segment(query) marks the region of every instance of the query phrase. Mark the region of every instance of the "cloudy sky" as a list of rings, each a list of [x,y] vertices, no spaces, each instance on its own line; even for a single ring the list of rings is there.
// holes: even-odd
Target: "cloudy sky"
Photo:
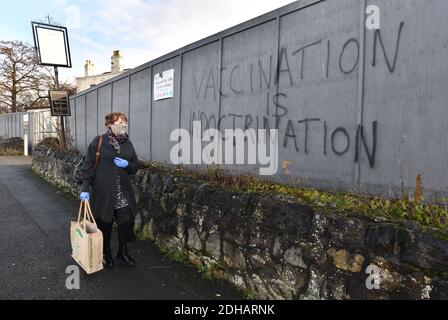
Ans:
[[[84,60],[91,59],[96,66],[97,73],[102,73],[110,70],[110,58],[113,50],[119,49],[124,57],[123,61],[125,68],[133,68],[185,45],[295,1],[291,0],[95,0],[78,0],[74,1],[64,0],[15,0],[3,5],[0,14],[0,40],[20,40],[33,44],[31,21],[44,20],[48,14],[57,22],[68,27],[73,69],[60,69],[61,80],[74,81],[74,77],[83,75]]]

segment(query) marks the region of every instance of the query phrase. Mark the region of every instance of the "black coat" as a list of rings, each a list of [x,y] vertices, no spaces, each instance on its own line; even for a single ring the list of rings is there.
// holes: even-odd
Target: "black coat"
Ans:
[[[132,189],[130,175],[136,174],[138,167],[138,159],[134,147],[129,139],[121,145],[120,155],[109,142],[107,132],[103,135],[103,144],[100,153],[96,171],[94,167],[100,136],[95,137],[89,144],[85,160],[80,168],[82,183],[81,192],[90,192],[90,204],[94,217],[102,220],[106,222],[112,222],[116,196],[115,189],[115,182],[117,173],[119,173],[123,191],[127,196],[128,202],[132,210],[134,219],[137,212],[136,209],[135,196]],[[119,168],[114,162],[114,157],[119,157],[128,160],[129,164],[127,168]]]

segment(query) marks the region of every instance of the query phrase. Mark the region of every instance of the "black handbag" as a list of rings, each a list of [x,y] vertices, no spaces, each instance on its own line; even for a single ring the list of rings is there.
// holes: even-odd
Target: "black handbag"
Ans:
[[[73,174],[73,180],[74,180],[76,184],[80,185],[83,183],[82,179],[82,175],[81,168],[86,158],[86,156],[84,155],[75,166]],[[96,154],[95,167],[94,167],[96,171],[96,169],[98,162],[103,141],[103,137],[101,134],[98,148]]]

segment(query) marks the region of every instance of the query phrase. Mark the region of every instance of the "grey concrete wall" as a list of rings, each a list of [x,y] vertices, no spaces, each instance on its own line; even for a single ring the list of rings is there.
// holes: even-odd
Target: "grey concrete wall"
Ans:
[[[87,151],[86,127],[86,95],[81,95],[83,96],[76,97],[75,101],[76,115],[75,122],[76,120],[76,143],[75,145],[78,150],[84,153]]]
[[[75,99],[71,98],[70,97],[69,101],[71,116],[65,118],[65,124],[67,128],[70,132],[70,136],[66,137],[66,139],[71,139],[71,142],[74,147],[76,144],[76,116],[75,111],[76,113],[75,103]]]
[[[98,92],[94,91],[86,95],[86,122],[87,120],[86,131],[87,136],[86,138],[87,144],[95,137],[96,137],[98,133],[98,129],[97,127],[98,123],[97,116],[97,93]]]
[[[273,128],[278,124],[280,172],[273,178],[320,188],[355,191],[394,196],[414,191],[416,175],[422,175],[426,193],[440,199],[448,196],[448,180],[444,178],[448,168],[448,113],[448,3],[444,0],[419,1],[415,0],[324,0],[307,0],[296,2],[165,55],[73,97],[77,145],[82,152],[95,134],[104,132],[104,117],[110,110],[127,112],[130,122],[130,134],[141,159],[168,162],[173,143],[169,142],[170,132],[180,127],[190,130],[193,119],[201,119],[203,127],[236,128]],[[172,99],[153,101],[152,92],[154,74],[175,68],[175,93]],[[365,29],[365,7],[372,3],[381,9],[381,30]],[[231,166],[235,170],[255,171],[253,166]],[[281,164],[289,160],[289,174],[285,174]]]
[[[104,132],[105,128],[105,117],[108,113],[112,112],[112,85],[106,85],[108,86],[101,87],[98,91],[98,125],[97,123],[98,129],[98,134]]]
[[[151,159],[151,110],[152,89],[151,88],[151,69],[145,69],[130,76],[131,81],[130,84],[130,111],[128,115],[129,125],[129,132],[132,137],[132,141],[137,153],[138,157],[144,159]]]

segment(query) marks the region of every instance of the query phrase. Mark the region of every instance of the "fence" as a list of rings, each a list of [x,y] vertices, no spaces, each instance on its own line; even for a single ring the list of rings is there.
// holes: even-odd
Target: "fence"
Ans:
[[[19,137],[24,138],[25,130],[26,129],[25,120],[26,116],[28,116],[29,135],[32,139],[28,138],[28,148],[30,155],[32,152],[32,147],[47,137],[57,137],[57,118],[51,116],[50,110],[45,109],[43,110],[39,110],[27,112],[0,114],[0,135],[7,138],[14,137]]]
[[[422,175],[426,194],[443,199],[448,188],[448,142],[448,2],[444,0],[419,1],[415,0],[329,0],[323,1],[303,0],[289,5],[175,51],[83,92],[71,98],[72,116],[69,123],[78,149],[84,152],[92,138],[104,131],[104,115],[112,111],[122,111],[128,113],[131,138],[141,159],[169,162],[171,146],[170,133],[177,128],[191,129],[192,120],[201,119],[203,127],[234,128],[279,128],[279,157],[280,169],[275,178],[321,188],[397,196],[414,190],[417,175]],[[174,98],[157,101],[153,97],[154,75],[174,68]],[[380,29],[371,31],[365,27],[366,9],[370,5],[377,5],[381,12]],[[254,173],[252,166],[232,167]],[[281,167],[287,163],[287,172]]]

